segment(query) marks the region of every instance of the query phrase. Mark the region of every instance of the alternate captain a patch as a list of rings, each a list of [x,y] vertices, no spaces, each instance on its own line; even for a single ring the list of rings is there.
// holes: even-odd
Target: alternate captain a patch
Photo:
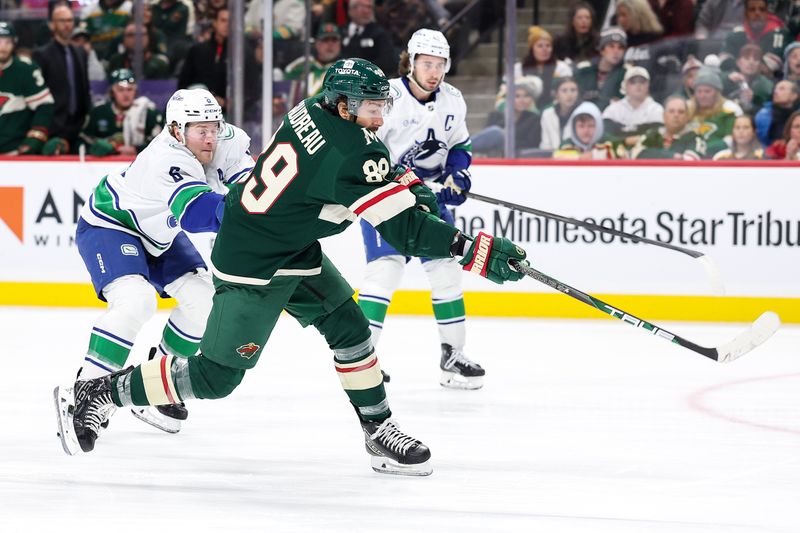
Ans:
[[[250,359],[261,347],[261,346],[252,342],[243,345],[237,348],[236,350],[239,355],[246,359]]]

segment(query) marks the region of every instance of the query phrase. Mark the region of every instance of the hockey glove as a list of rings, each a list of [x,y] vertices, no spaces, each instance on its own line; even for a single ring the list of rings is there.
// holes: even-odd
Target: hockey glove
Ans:
[[[60,137],[52,137],[44,145],[41,151],[42,155],[51,156],[63,155],[69,153],[69,144],[67,140]]]
[[[443,183],[443,188],[436,194],[439,201],[444,204],[457,206],[463,204],[467,197],[463,193],[468,192],[471,187],[471,175],[468,169],[463,169],[455,171],[447,177]]]
[[[111,155],[116,153],[116,149],[112,143],[104,139],[98,139],[89,147],[89,154],[93,156],[97,156],[99,157]]]
[[[523,274],[513,269],[509,264],[509,260],[523,261],[526,256],[526,252],[507,238],[496,237],[480,232],[473,241],[465,240],[463,246],[470,245],[459,262],[465,270],[476,273],[496,283],[501,284],[506,281],[517,281],[523,278]],[[464,239],[463,235],[458,235],[456,239]]]
[[[410,192],[414,194],[416,200],[415,205],[419,208],[436,216],[440,216],[439,206],[436,195],[429,189],[411,169],[400,165],[394,169],[392,173],[387,178],[392,181],[396,181],[408,186]]]

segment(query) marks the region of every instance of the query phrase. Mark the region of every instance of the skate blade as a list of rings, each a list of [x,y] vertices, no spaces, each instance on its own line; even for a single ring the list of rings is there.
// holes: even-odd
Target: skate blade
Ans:
[[[131,409],[132,414],[137,418],[161,430],[171,434],[175,434],[179,432],[181,428],[181,421],[161,414],[154,406],[147,406],[145,407],[136,407]]]
[[[483,387],[483,376],[467,377],[457,373],[447,371],[443,371],[439,382],[445,388],[465,390],[476,390]]]
[[[60,440],[65,453],[69,455],[74,455],[80,452],[81,448],[74,430],[73,414],[75,406],[74,403],[74,391],[73,387],[65,387],[59,386],[54,389],[54,400],[57,418],[58,429],[57,434]]]
[[[378,473],[409,476],[427,476],[434,472],[429,460],[422,463],[411,465],[404,465],[391,460],[385,457],[375,456],[371,456],[371,465],[373,470]]]

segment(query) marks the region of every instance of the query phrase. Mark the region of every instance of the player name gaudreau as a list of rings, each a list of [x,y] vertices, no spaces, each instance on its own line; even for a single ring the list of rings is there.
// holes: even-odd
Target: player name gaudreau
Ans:
[[[305,102],[301,102],[288,113],[288,117],[289,123],[309,155],[313,155],[317,151],[327,142],[317,128],[316,124],[312,120],[306,107]]]

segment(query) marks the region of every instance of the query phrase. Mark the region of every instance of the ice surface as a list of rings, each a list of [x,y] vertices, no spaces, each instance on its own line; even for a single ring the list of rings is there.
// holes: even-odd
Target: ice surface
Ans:
[[[800,327],[783,326],[772,339],[741,359],[725,366],[611,320],[585,321],[469,319],[467,355],[488,369],[482,391],[447,391],[438,385],[438,339],[432,317],[389,317],[378,352],[383,367],[393,378],[387,389],[394,415],[405,431],[430,445],[435,472],[427,479],[380,475],[371,471],[358,424],[336,377],[328,349],[314,330],[303,330],[290,318],[283,316],[258,365],[230,397],[216,401],[191,401],[189,418],[180,434],[168,435],[138,421],[127,410],[118,411],[91,454],[66,457],[57,438],[51,389],[73,379],[98,310],[0,308],[0,421],[0,532],[202,531],[347,532],[787,532],[800,532]],[[745,325],[666,323],[667,328],[701,345],[716,346],[734,337]],[[140,335],[132,359],[141,360],[159,335],[166,316],[160,313]]]

